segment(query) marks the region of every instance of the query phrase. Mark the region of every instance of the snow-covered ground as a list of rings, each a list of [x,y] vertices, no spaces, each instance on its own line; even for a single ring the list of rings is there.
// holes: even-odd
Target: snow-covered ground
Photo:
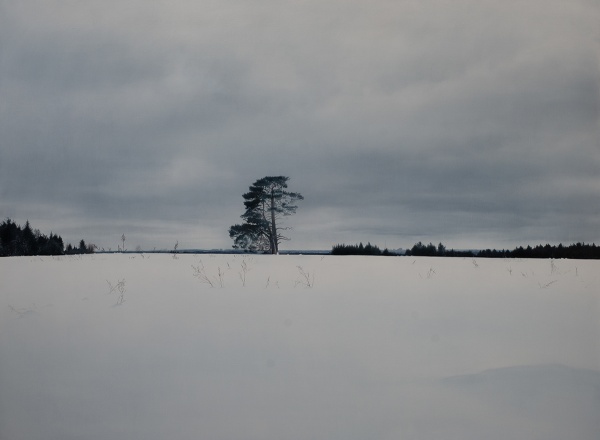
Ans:
[[[280,256],[127,254],[101,254],[78,257],[29,257],[0,259],[0,438],[8,440],[208,439],[213,440],[403,439],[596,440],[600,437],[600,261],[562,260],[507,260],[395,257]]]

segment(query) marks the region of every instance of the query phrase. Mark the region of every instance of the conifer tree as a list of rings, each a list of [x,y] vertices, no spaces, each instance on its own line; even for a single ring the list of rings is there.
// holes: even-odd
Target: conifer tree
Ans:
[[[233,247],[251,251],[262,251],[277,255],[281,241],[290,239],[282,235],[281,231],[289,229],[280,225],[281,218],[295,213],[297,208],[296,202],[303,199],[302,194],[286,191],[289,177],[281,176],[268,176],[254,182],[247,193],[243,194],[245,210],[241,217],[245,223],[230,226],[229,235],[234,241]]]

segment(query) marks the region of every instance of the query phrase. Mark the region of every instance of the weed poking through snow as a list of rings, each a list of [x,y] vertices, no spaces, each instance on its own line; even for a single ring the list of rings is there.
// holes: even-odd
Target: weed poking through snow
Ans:
[[[36,308],[36,304],[32,304],[32,306],[28,308],[16,308],[9,304],[8,306],[10,310],[18,315],[18,318],[23,318],[27,316],[28,315],[35,313]]]
[[[246,278],[247,274],[250,270],[245,260],[243,260],[241,264],[241,270],[242,271],[238,272],[243,287],[247,286],[246,285]]]
[[[112,285],[112,283],[107,280],[106,280],[109,286],[109,294],[116,293],[114,292],[118,293],[117,301],[115,305],[122,305],[125,301],[124,297],[125,289],[125,279],[123,279],[118,281],[116,285]]]
[[[193,276],[199,279],[201,283],[208,284],[211,288],[215,288],[215,284],[211,278],[207,275],[203,264],[200,260],[199,265],[195,266],[193,265],[191,266],[193,270]]]
[[[544,289],[547,288],[553,284],[557,282],[558,282],[558,280],[554,280],[547,283],[546,284],[538,283],[540,289]]]
[[[436,271],[432,268],[434,267],[430,267],[426,274],[426,279],[431,279],[435,274],[436,276]],[[423,278],[421,274],[419,272],[419,277],[422,278]]]
[[[207,274],[204,266],[201,260],[197,266],[192,265],[193,272],[193,276],[197,278],[204,284],[206,284],[213,288],[218,284],[220,288],[224,288],[224,281],[225,273],[219,265],[217,272],[217,277],[211,277]]]
[[[218,279],[220,287],[223,288],[224,286],[224,272],[220,269],[222,268],[218,267]]]
[[[295,287],[299,285],[301,285],[307,288],[312,288],[314,285],[314,273],[313,271],[312,276],[310,272],[304,270],[302,266],[297,266],[297,268],[299,272],[299,277],[295,282],[294,288]]]
[[[265,287],[265,289],[269,288],[272,285],[279,289],[279,281],[277,281],[271,282],[271,278],[270,275],[267,279]]]

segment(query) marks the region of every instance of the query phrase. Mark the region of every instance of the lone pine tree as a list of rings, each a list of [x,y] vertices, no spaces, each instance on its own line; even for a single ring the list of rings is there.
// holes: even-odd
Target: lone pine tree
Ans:
[[[250,251],[262,251],[277,254],[279,245],[281,241],[290,239],[282,235],[281,231],[289,229],[280,225],[281,218],[295,213],[297,208],[296,202],[305,198],[299,193],[285,191],[289,177],[281,176],[268,176],[254,182],[249,188],[249,192],[243,194],[245,211],[241,216],[245,223],[230,226],[229,235],[234,241],[233,247]]]

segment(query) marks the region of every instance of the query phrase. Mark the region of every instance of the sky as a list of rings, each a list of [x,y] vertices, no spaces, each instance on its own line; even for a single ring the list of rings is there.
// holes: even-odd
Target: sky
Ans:
[[[290,176],[289,189],[305,196],[295,215],[286,218],[290,240],[281,249],[329,249],[333,244],[367,242],[394,249],[410,247],[418,241],[440,243],[453,248],[506,247],[543,243],[600,242],[600,5],[594,0],[477,1],[473,0],[296,0],[283,2],[272,0],[0,0],[0,215],[58,235],[75,244],[82,238],[102,248],[116,250],[124,233],[128,249],[205,248],[230,248],[229,226],[241,222],[243,194],[254,181],[265,176]]]

